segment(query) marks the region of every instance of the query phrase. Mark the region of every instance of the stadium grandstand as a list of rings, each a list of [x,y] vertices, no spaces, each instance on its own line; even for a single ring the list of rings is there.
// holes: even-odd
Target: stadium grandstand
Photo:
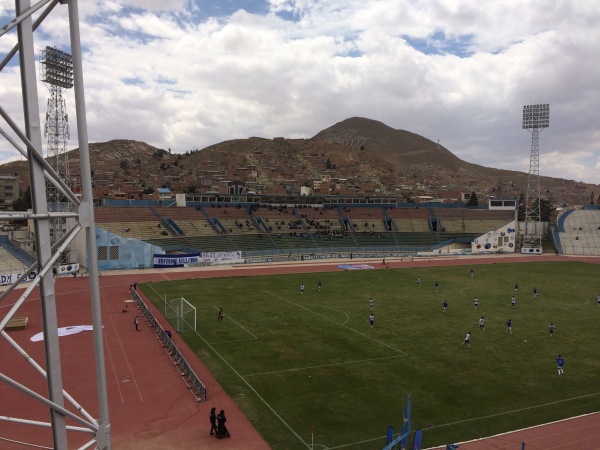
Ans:
[[[600,256],[600,206],[591,206],[572,208],[561,211],[557,218],[556,226],[552,231],[552,237],[556,248],[559,253],[571,255],[587,255]]]
[[[0,285],[8,285],[15,281],[31,266],[35,263],[35,259],[27,252],[14,243],[5,235],[0,235]],[[28,276],[26,280],[34,279],[37,275],[37,271],[32,271]]]
[[[162,264],[167,256],[202,255],[197,261],[207,263],[223,260],[246,262],[270,260],[329,258],[352,255],[359,257],[397,256],[427,254],[465,254],[483,252],[514,252],[516,247],[515,205],[505,208],[476,207],[470,208],[453,204],[420,204],[394,203],[367,198],[351,199],[344,203],[327,198],[298,198],[304,203],[291,203],[283,198],[196,198],[192,195],[167,207],[158,205],[130,206],[131,202],[111,202],[95,208],[99,266],[101,270],[146,268],[155,266],[157,256],[163,255]],[[85,248],[78,246],[78,261],[86,260]]]

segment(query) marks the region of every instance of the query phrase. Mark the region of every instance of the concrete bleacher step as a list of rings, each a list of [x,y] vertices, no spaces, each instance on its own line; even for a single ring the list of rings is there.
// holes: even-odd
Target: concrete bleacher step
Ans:
[[[565,230],[558,233],[562,249],[564,254],[600,256],[600,210],[596,209],[584,209],[582,210],[570,210],[563,213],[565,217],[563,226]]]

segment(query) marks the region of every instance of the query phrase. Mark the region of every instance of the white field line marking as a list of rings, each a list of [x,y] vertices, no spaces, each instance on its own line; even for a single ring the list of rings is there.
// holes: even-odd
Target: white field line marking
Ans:
[[[554,405],[571,401],[595,396],[600,395],[600,392],[598,392],[556,401],[543,404],[531,406],[514,410],[493,414],[479,417],[461,420],[440,425],[434,425],[424,429],[433,429],[445,427],[463,423],[469,422],[511,414]]]
[[[383,441],[387,438],[384,434],[383,436],[355,442],[332,447],[328,447],[322,446],[325,448],[329,450],[331,450],[350,447],[357,445],[361,445],[367,443],[378,441]]]
[[[472,288],[466,287],[468,288],[460,288],[459,290],[460,294],[466,297],[467,295],[465,293],[466,290],[470,290]]]
[[[349,317],[347,313],[344,311],[337,309],[324,305],[317,305],[317,306],[330,309],[331,310],[342,313],[343,314],[346,316],[346,320],[342,323],[340,323],[340,325],[344,325],[349,321]]]
[[[275,410],[258,392],[227,360],[195,329],[194,333],[219,357],[237,376],[256,396],[279,420],[287,429],[291,431],[306,448],[310,449],[310,445],[303,439],[300,436]],[[153,288],[154,292],[156,292],[160,299],[160,294]],[[256,338],[250,331],[249,333]]]
[[[497,438],[515,433],[517,433],[547,426],[551,426],[556,424],[573,420],[597,414],[599,413],[595,412],[572,417],[559,420],[547,423],[532,426],[490,436],[482,438],[475,439],[468,441],[460,442],[460,444],[466,444],[474,442],[485,441],[489,439]],[[581,427],[574,429],[569,429],[569,431],[573,431],[582,428]],[[552,433],[549,435],[563,434],[559,432],[560,433]],[[584,428],[589,428],[589,426],[585,426]],[[541,438],[549,436],[546,435]],[[431,449],[424,449],[429,450]]]
[[[21,445],[37,448],[46,449],[52,450],[52,447],[48,447],[31,443],[28,443],[11,439],[2,437],[0,437],[0,440],[7,442],[15,443]]]
[[[258,339],[257,336],[256,336],[246,328],[240,324],[240,323],[235,320],[229,314],[225,314],[223,315],[230,319],[229,320],[234,322],[237,326],[243,329],[247,333],[252,336],[253,339]],[[219,311],[219,308],[213,306],[213,307],[215,310]]]
[[[250,377],[266,375],[297,371],[313,369],[351,364],[382,360],[387,359],[403,357],[406,355],[394,355],[392,356],[380,357],[367,359],[347,361],[336,363],[320,365],[302,367],[279,370],[259,373],[248,374],[242,375],[245,377]]]
[[[154,290],[153,284],[155,283],[147,283],[147,284],[157,295],[160,300],[164,301],[164,297],[155,289]]]
[[[293,305],[297,307],[313,314],[325,320],[333,323],[344,328],[362,336],[379,344],[389,348],[399,353],[403,356],[408,356],[408,354],[386,343],[373,338],[364,333],[354,329],[344,324],[341,324],[331,319],[313,311],[299,304],[293,302],[282,297],[278,295],[265,290],[265,292],[270,295]]]
[[[27,303],[29,302],[36,301],[40,300],[39,296],[35,298],[29,298],[22,303],[21,308]],[[7,308],[11,308],[14,306],[15,302],[14,300],[13,302],[9,304],[5,304],[0,306],[0,309]]]
[[[127,353],[125,349],[118,330],[114,321],[113,315],[111,313],[110,318],[111,322],[115,331],[114,335],[115,335],[117,339],[122,353],[125,359],[126,364],[139,397],[141,402],[145,401],[144,400],[136,380],[136,377],[131,366]],[[107,311],[111,310],[110,309],[107,302],[106,297],[103,293],[101,296],[104,303]],[[106,333],[103,333],[104,340],[107,348],[109,348],[106,336]],[[115,376],[118,387],[122,381],[118,379],[115,371]],[[117,370],[116,369],[113,363],[113,371]],[[111,355],[111,364],[112,362],[112,353]],[[121,392],[120,386],[119,390],[120,394]],[[124,398],[121,396],[122,402]]]
[[[305,441],[275,410],[257,391],[229,362],[226,358],[221,355],[212,345],[205,340],[203,336],[196,331],[194,331],[197,335],[232,371],[236,375],[257,397],[279,420],[284,426],[290,430],[293,434],[307,449],[311,448],[310,444]]]
[[[245,342],[257,340],[257,338],[249,338],[245,339],[228,340],[220,341],[213,341],[209,343],[213,345],[214,345],[226,343],[243,342]]]
[[[118,377],[116,370],[115,364],[107,337],[107,335],[104,331],[102,334],[105,345],[105,347],[113,374],[122,404],[125,404],[121,387],[121,382]],[[104,304],[105,311],[110,311],[108,304],[102,291],[100,291],[100,294],[102,301]],[[111,313],[110,317],[111,323],[114,329],[117,330]],[[117,334],[117,339],[118,337],[118,331]],[[123,350],[122,347],[121,345],[121,350]]]

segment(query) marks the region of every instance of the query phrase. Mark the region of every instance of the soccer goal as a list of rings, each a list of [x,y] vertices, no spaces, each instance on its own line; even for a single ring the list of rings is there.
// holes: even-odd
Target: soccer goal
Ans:
[[[196,308],[192,305],[184,298],[182,297],[165,301],[165,317],[178,332],[192,331],[196,331]]]

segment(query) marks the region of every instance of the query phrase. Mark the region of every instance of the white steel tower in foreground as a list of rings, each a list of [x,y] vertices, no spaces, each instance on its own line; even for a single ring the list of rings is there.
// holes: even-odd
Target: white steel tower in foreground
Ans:
[[[21,102],[11,98],[0,98],[0,134],[16,152],[28,161],[33,210],[29,212],[12,211],[0,214],[0,220],[32,220],[35,232],[35,262],[0,295],[0,305],[8,307],[0,308],[0,337],[8,342],[10,350],[23,357],[46,381],[47,391],[38,393],[28,387],[29,377],[10,377],[0,370],[0,382],[35,400],[41,408],[48,408],[49,422],[29,420],[25,417],[0,416],[0,421],[30,426],[32,438],[49,427],[52,431],[53,448],[60,450],[73,448],[74,433],[83,433],[85,443],[80,449],[95,448],[109,450],[111,445],[100,303],[96,239],[82,67],[78,0],[15,0],[14,16],[5,23],[0,23],[1,49],[10,49],[0,60],[0,82],[7,80],[16,85],[11,91],[19,92],[19,81],[2,71],[18,55]],[[72,57],[73,79],[81,179],[81,198],[75,194],[52,165],[42,155],[42,131],[35,65],[34,32],[52,12],[63,13],[67,20],[47,21],[56,24],[68,24]],[[58,335],[57,298],[52,268],[80,232],[85,234],[89,280],[89,298],[81,298],[90,309],[93,327],[95,366],[98,401],[98,419],[94,417],[63,388],[60,347]],[[28,304],[41,308],[45,360],[45,364],[36,363],[16,340],[5,331],[8,324],[39,286],[39,297]],[[46,193],[46,181],[56,188],[61,200],[70,204],[70,208],[57,212],[49,208]],[[73,224],[57,241],[51,242],[51,226],[54,219],[64,219],[66,223]],[[13,105],[22,104],[22,118],[14,119],[5,109],[4,104]],[[24,285],[19,298],[9,305],[6,299],[20,284]],[[0,359],[0,369],[7,359],[4,353]],[[4,7],[5,17],[11,11]],[[45,66],[49,67],[47,53]]]

